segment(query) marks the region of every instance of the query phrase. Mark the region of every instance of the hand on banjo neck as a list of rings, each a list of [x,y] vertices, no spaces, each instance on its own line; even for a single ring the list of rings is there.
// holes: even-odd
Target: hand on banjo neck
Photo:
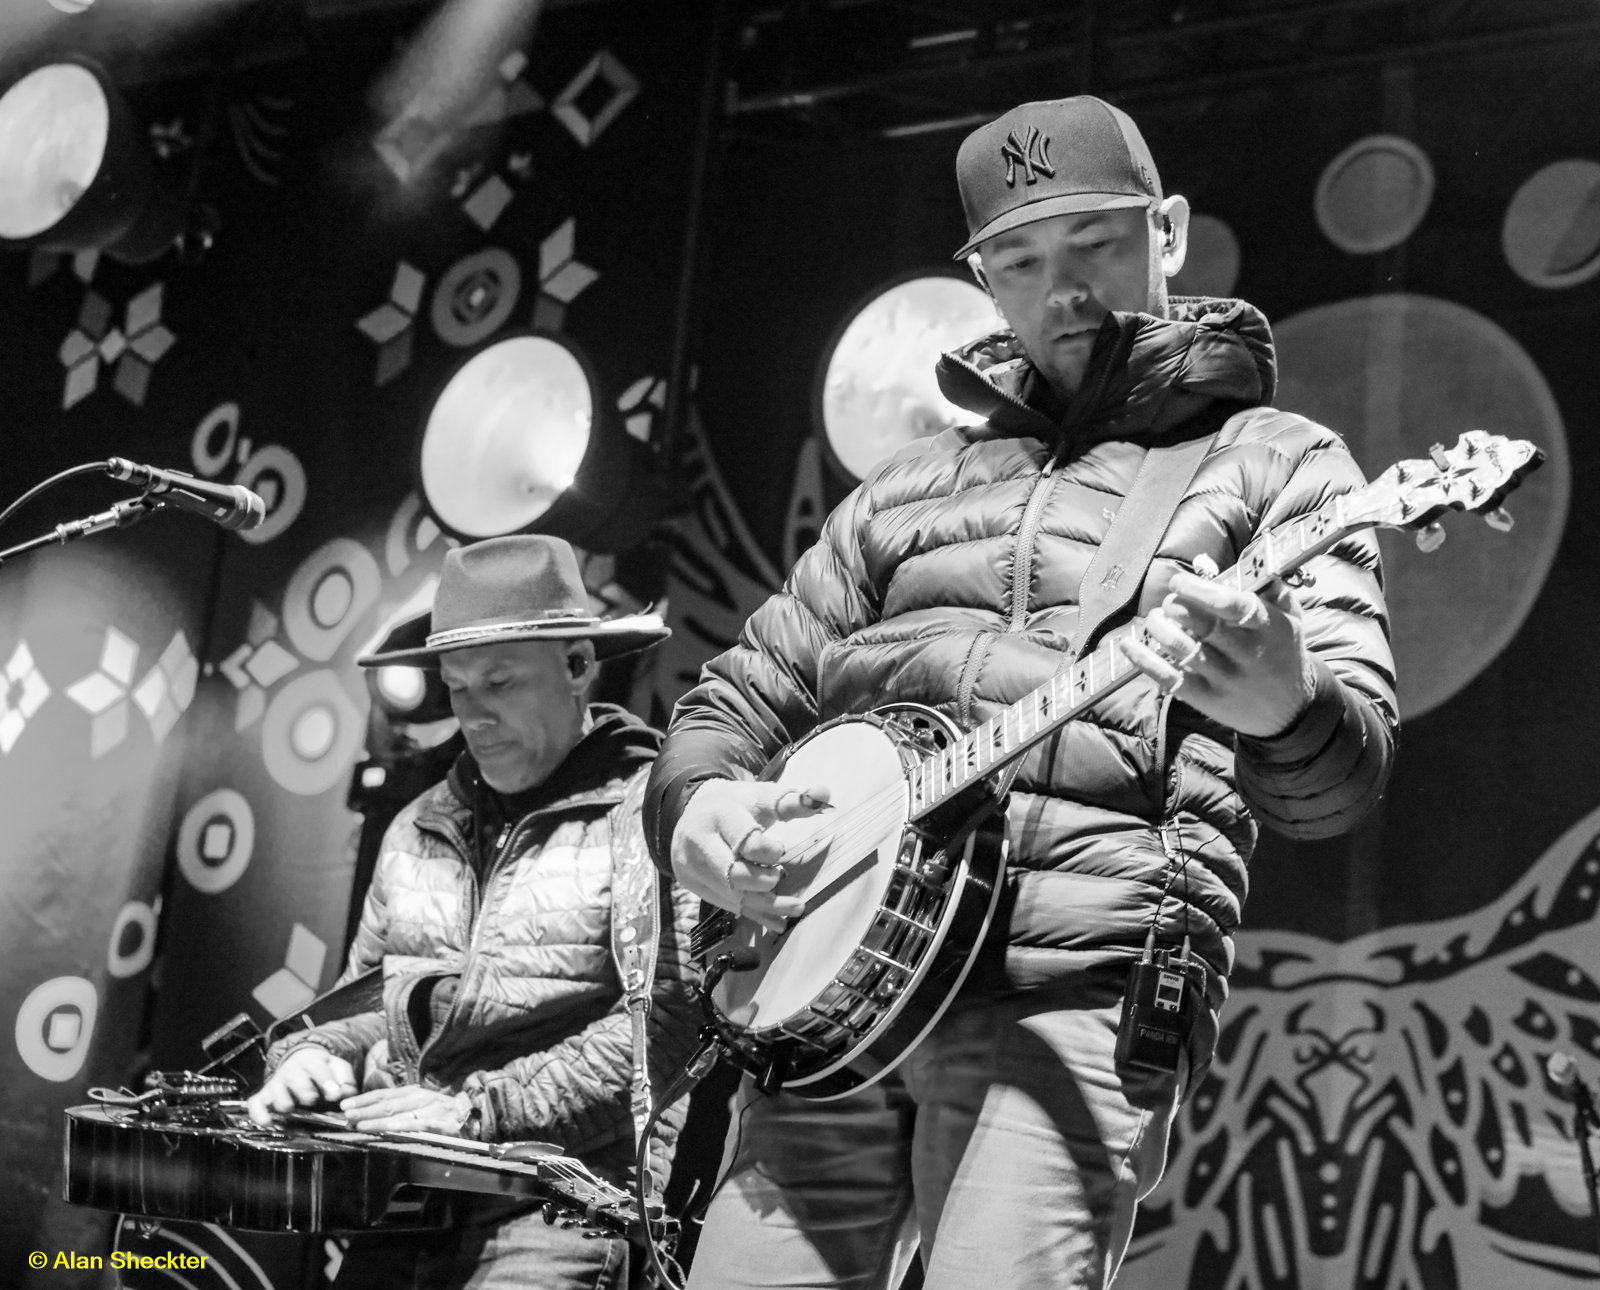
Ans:
[[[804,902],[799,897],[777,895],[774,890],[782,879],[785,848],[763,831],[779,821],[808,817],[829,809],[830,789],[820,784],[798,792],[769,783],[714,779],[697,789],[674,832],[670,856],[675,875],[690,891],[713,904],[747,918],[775,934],[804,912]]]

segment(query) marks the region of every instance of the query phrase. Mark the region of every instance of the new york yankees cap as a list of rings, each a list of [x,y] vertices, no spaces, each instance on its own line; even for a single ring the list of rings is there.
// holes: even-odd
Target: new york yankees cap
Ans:
[[[1162,200],[1162,190],[1150,150],[1130,116],[1094,96],[1024,103],[970,134],[962,143],[955,166],[970,237],[953,258],[964,259],[985,240],[1025,224],[1063,214],[1141,206]]]

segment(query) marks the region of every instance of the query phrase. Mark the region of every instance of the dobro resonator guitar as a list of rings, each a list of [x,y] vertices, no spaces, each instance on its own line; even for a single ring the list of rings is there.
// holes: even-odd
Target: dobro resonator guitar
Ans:
[[[1117,648],[1122,636],[1148,640],[1141,620],[1106,635],[1092,652],[989,720],[966,732],[934,709],[904,703],[827,722],[777,756],[762,777],[797,791],[822,783],[831,788],[831,810],[768,829],[786,848],[780,893],[804,897],[806,912],[779,936],[720,910],[696,930],[695,952],[714,963],[713,1013],[722,1042],[763,1084],[823,1101],[863,1088],[891,1070],[936,1022],[966,977],[994,914],[1005,865],[1004,826],[993,781],[999,772],[1067,723],[1139,674]],[[1430,551],[1445,537],[1436,520],[1448,509],[1481,512],[1493,527],[1509,529],[1511,520],[1499,504],[1543,458],[1534,445],[1472,430],[1451,449],[1432,448],[1429,459],[1399,462],[1363,488],[1333,499],[1316,512],[1258,535],[1218,579],[1233,589],[1255,591],[1279,577],[1294,583],[1301,566],[1348,535],[1374,526],[1418,530],[1418,544]]]

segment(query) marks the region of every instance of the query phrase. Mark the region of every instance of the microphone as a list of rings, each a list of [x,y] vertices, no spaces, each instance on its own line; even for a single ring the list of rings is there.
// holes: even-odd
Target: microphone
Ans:
[[[253,529],[263,523],[266,517],[266,505],[259,495],[240,485],[224,485],[196,478],[184,472],[167,470],[137,463],[118,457],[111,457],[104,466],[112,477],[144,487],[158,504],[169,504],[203,516],[229,530]]]
[[[1579,1075],[1576,1061],[1570,1054],[1557,1050],[1547,1058],[1545,1068],[1547,1076],[1557,1092],[1565,1100],[1572,1101],[1581,1115],[1587,1116],[1591,1123],[1599,1123],[1589,1089]]]

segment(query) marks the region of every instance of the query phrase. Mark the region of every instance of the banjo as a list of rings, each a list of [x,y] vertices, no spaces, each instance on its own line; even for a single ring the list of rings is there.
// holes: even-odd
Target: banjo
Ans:
[[[1006,838],[997,775],[1051,734],[1141,673],[1122,655],[1118,642],[1128,635],[1155,648],[1140,619],[1107,634],[1092,652],[970,731],[928,706],[896,704],[826,722],[776,756],[761,778],[797,792],[820,783],[831,788],[831,807],[818,815],[778,822],[765,831],[787,849],[778,893],[802,897],[806,911],[779,935],[721,909],[697,926],[692,949],[708,965],[709,1005],[717,1037],[736,1062],[756,1075],[763,1092],[783,1087],[808,1099],[829,1100],[865,1088],[893,1069],[937,1022],[967,977],[994,917],[1006,864]],[[1512,520],[1499,504],[1543,458],[1535,445],[1474,430],[1450,449],[1434,446],[1428,459],[1398,462],[1363,488],[1334,498],[1313,513],[1259,534],[1217,578],[1232,589],[1257,592],[1276,578],[1305,583],[1299,567],[1349,535],[1374,526],[1417,530],[1418,545],[1430,552],[1445,539],[1437,518],[1449,509],[1481,512],[1492,527],[1509,531]]]

